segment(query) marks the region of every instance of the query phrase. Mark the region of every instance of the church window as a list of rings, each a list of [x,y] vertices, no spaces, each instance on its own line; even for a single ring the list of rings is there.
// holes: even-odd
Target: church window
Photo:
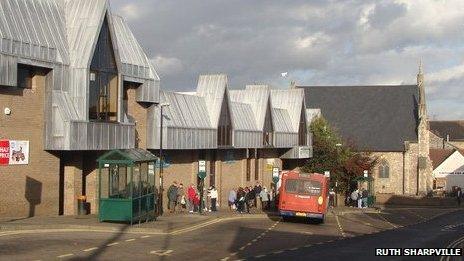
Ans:
[[[384,160],[380,163],[379,168],[379,178],[389,178],[389,165],[387,161],[385,160]]]

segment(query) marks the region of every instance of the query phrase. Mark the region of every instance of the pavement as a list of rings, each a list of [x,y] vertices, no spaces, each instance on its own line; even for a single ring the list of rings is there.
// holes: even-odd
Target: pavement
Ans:
[[[410,245],[444,247],[449,245],[460,246],[464,240],[459,240],[462,235],[464,224],[460,219],[464,211],[456,208],[408,208],[360,209],[345,207],[331,209],[324,224],[298,219],[283,223],[275,213],[236,214],[226,211],[205,215],[191,214],[178,214],[162,216],[156,221],[133,225],[114,223],[99,223],[95,216],[73,217],[37,217],[21,219],[0,219],[0,260],[178,260],[190,259],[195,260],[239,260],[243,259],[288,260],[300,260],[319,257],[335,260],[345,257],[355,259],[374,259],[373,249],[379,246]]]

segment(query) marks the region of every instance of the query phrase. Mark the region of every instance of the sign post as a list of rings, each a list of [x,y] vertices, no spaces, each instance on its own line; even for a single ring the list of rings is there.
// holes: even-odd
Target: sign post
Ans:
[[[273,181],[276,185],[278,183],[279,179],[279,168],[275,167],[273,168],[272,169],[272,175]]]

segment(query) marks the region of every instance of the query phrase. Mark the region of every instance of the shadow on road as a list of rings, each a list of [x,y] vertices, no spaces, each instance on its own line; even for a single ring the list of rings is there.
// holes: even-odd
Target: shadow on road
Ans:
[[[110,238],[99,245],[97,249],[88,256],[84,257],[76,257],[69,260],[96,260],[100,256],[108,249],[107,245],[118,241],[123,235],[127,230],[127,229],[131,227],[130,224],[124,224],[124,226],[120,228],[118,232]]]

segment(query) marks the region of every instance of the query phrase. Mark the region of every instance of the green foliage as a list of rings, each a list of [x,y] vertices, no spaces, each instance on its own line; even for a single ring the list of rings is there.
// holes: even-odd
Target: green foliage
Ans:
[[[330,171],[331,177],[331,186],[334,187],[337,182],[336,192],[344,192],[349,190],[350,183],[356,176],[362,176],[365,169],[370,171],[376,160],[368,153],[356,152],[352,144],[343,144],[341,137],[338,134],[328,123],[323,117],[318,117],[311,122],[310,129],[313,134],[313,157],[308,160],[303,168],[303,171],[308,172],[324,173],[324,171]]]

